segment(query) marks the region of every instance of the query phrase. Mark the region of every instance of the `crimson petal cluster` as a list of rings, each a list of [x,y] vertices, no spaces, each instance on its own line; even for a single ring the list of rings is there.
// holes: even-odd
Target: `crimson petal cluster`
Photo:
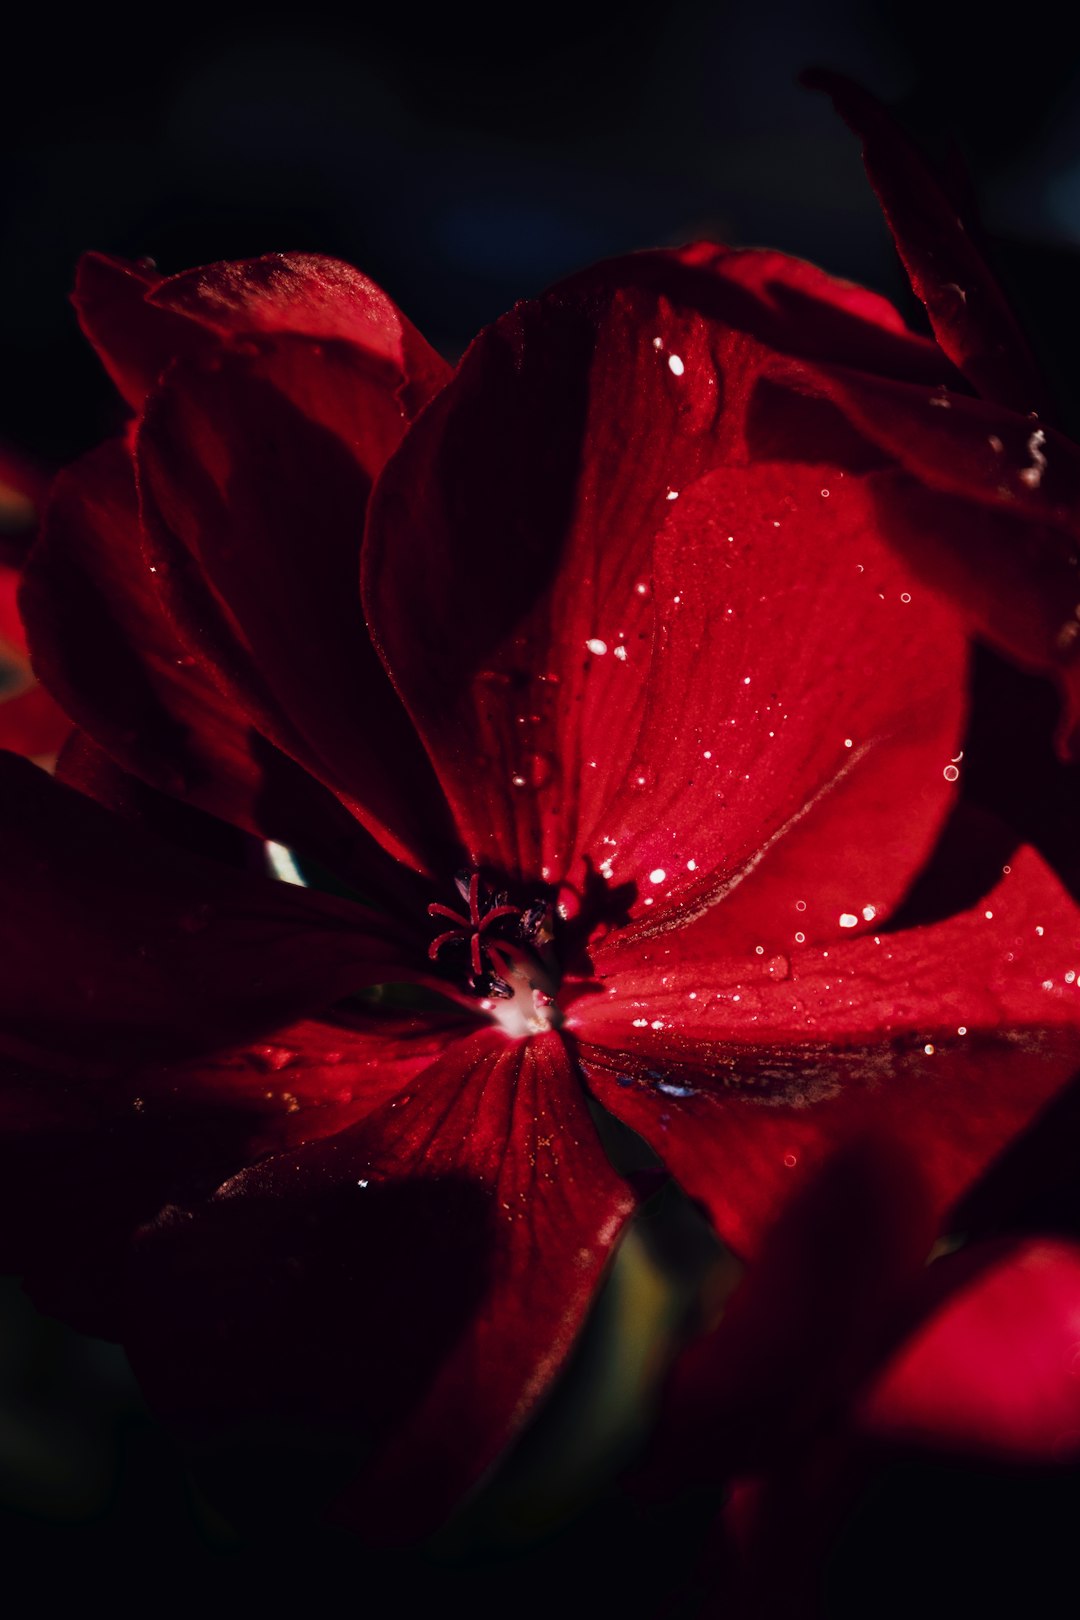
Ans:
[[[198,1444],[277,1426],[291,1446],[331,1432],[353,1448],[331,1511],[370,1534],[418,1534],[439,1522],[498,1456],[563,1364],[637,1195],[604,1155],[589,1099],[643,1135],[733,1246],[749,1254],[793,1184],[868,1120],[913,1145],[940,1213],[1073,1073],[1080,1051],[1076,909],[1033,851],[1019,851],[976,907],[920,927],[889,927],[954,805],[961,762],[968,619],[893,542],[881,491],[897,467],[916,494],[943,481],[903,412],[945,383],[1015,451],[1019,418],[968,398],[960,371],[875,296],[782,256],[697,246],[602,265],[517,308],[478,337],[452,374],[381,291],[346,265],[296,254],[168,276],[94,255],[81,268],[75,304],[134,415],[130,431],[63,475],[26,571],[22,602],[37,670],[78,728],[53,783],[9,755],[0,760],[0,849],[5,863],[0,1031],[8,1119],[5,1193],[12,1253],[50,1307],[124,1339],[153,1402]],[[335,882],[302,889],[250,867],[268,841]],[[464,892],[457,958],[442,926]],[[508,997],[492,993],[490,937]]]

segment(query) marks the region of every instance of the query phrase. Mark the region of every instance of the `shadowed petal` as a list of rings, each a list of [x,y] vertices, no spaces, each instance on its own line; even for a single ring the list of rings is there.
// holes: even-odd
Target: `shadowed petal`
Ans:
[[[139,437],[142,500],[150,553],[163,603],[191,650],[250,724],[332,789],[391,852],[419,866],[440,865],[443,801],[420,746],[368,638],[359,598],[360,545],[372,469],[352,441],[374,397],[351,373],[284,341],[272,353],[174,370],[148,405]],[[309,385],[320,394],[321,417],[336,419],[337,432],[301,410],[296,375],[315,367]]]
[[[417,977],[401,939],[361,906],[247,875],[182,852],[110,814],[11,754],[0,756],[0,839],[5,877],[0,933],[5,969],[0,979],[0,1051],[65,1072],[93,1074],[226,1044],[243,1036],[280,1027],[304,1012],[322,1008],[371,982]]]
[[[622,1180],[607,1165],[561,1042],[555,1035],[513,1044],[495,1030],[453,1044],[407,1093],[350,1131],[272,1159],[228,1183],[208,1206],[163,1222],[145,1235],[145,1294],[129,1338],[133,1359],[152,1401],[194,1439],[276,1431],[282,1440],[329,1430],[340,1447],[366,1437],[372,1449],[369,1466],[332,1508],[364,1537],[414,1539],[436,1525],[518,1431],[566,1357],[631,1201]]]
[[[982,395],[1025,412],[1044,408],[1044,389],[1038,370],[1009,305],[947,196],[903,132],[872,95],[839,73],[817,70],[804,76],[805,84],[829,93],[839,113],[862,142],[864,163],[914,290],[925,306],[940,347]]]

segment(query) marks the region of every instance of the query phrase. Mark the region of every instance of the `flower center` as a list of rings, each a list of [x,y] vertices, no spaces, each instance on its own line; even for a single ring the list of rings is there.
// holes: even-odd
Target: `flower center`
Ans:
[[[554,922],[552,902],[542,895],[523,906],[513,903],[506,892],[489,892],[476,871],[459,875],[454,881],[468,913],[434,902],[427,907],[429,916],[452,924],[433,939],[428,950],[430,960],[457,958],[468,988],[480,999],[482,1007],[513,1036],[539,1034],[560,1022],[555,999],[559,976],[553,948]]]

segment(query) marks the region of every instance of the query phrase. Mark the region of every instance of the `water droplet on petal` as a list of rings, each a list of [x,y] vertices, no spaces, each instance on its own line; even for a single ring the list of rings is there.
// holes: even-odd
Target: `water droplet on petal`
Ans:
[[[787,979],[791,972],[791,964],[789,958],[782,954],[777,954],[769,958],[765,965],[765,970],[770,979],[778,981]]]

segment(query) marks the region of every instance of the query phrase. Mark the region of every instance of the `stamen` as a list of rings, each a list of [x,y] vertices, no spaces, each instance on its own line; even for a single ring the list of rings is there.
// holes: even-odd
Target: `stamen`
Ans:
[[[450,945],[465,954],[468,988],[483,998],[493,998],[498,1005],[492,1016],[515,1034],[537,1033],[549,1027],[554,1018],[556,971],[551,960],[552,924],[550,900],[540,897],[524,907],[512,904],[505,893],[487,894],[483,889],[478,871],[456,875],[455,885],[468,907],[468,916],[437,901],[427,906],[428,915],[453,924],[436,936],[427,949],[433,962]]]

